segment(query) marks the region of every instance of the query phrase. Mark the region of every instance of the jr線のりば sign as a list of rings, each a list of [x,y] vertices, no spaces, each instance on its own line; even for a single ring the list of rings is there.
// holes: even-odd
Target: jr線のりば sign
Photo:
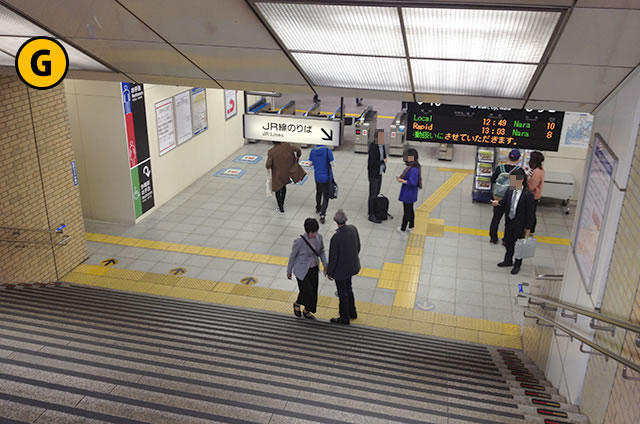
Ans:
[[[340,142],[340,120],[331,120],[324,118],[297,117],[293,116],[273,115],[245,114],[243,117],[243,124],[244,138],[256,140],[277,141],[304,144],[334,146],[338,146]]]

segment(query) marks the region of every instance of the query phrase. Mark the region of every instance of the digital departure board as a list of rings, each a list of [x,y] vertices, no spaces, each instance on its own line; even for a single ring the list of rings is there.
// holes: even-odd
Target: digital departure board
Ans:
[[[415,103],[408,103],[407,141],[412,141],[459,144],[493,147],[514,148],[553,151],[558,150],[564,115],[564,112],[516,109],[474,106],[465,106],[430,103]]]

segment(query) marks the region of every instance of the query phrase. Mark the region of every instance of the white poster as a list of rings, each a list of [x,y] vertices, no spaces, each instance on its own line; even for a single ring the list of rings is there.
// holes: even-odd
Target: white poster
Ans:
[[[601,236],[605,219],[606,208],[609,200],[613,177],[617,163],[617,159],[605,144],[600,135],[596,134],[588,172],[586,178],[584,194],[573,250],[574,255],[588,293],[591,293],[593,282],[594,268],[597,258]]]
[[[225,96],[225,120],[229,119],[237,114],[237,90],[224,90]]]
[[[245,114],[243,117],[243,132],[244,138],[255,140],[278,141],[293,143],[316,145],[339,146],[341,133],[340,128],[341,120],[330,120],[326,118],[299,117],[282,115],[268,114],[263,115],[259,114]]]
[[[560,145],[574,147],[587,148],[590,141],[592,130],[593,117],[591,114],[587,113],[565,112],[560,140]]]
[[[159,154],[162,155],[170,151],[176,147],[176,141],[174,127],[173,104],[173,99],[170,98],[155,104],[159,150]]]
[[[196,135],[208,129],[206,94],[205,88],[193,88],[191,91],[191,105],[192,113],[193,131],[193,135]]]
[[[191,139],[193,135],[192,130],[191,103],[189,90],[174,96],[175,114],[177,143],[179,145]]]

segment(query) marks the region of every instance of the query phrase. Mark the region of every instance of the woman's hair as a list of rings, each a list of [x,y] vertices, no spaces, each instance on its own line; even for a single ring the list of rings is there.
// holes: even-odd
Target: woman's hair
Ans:
[[[418,162],[418,154],[417,150],[413,148],[409,148],[407,151],[407,157],[412,156],[413,156],[414,160],[414,162]]]
[[[313,233],[319,230],[319,225],[318,221],[314,218],[307,218],[304,223],[304,227],[306,234]]]
[[[409,148],[406,152],[406,157],[404,158],[408,159],[409,155],[413,157],[413,161],[411,162],[406,161],[406,162],[408,166],[418,168],[418,188],[422,189],[422,183],[421,166],[418,160],[418,153],[416,149],[414,148]],[[403,173],[403,177],[406,176],[406,173]]]
[[[542,164],[545,159],[543,154],[541,152],[537,151],[533,151],[530,156],[530,165],[531,169],[536,169],[538,168],[543,169]]]

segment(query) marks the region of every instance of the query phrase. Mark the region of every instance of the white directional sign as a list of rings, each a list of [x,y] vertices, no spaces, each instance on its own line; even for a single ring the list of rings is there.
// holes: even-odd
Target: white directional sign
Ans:
[[[284,142],[315,145],[338,146],[340,143],[340,120],[331,120],[320,118],[301,117],[270,114],[245,114],[243,117],[243,126],[244,138],[255,140],[280,141]]]

